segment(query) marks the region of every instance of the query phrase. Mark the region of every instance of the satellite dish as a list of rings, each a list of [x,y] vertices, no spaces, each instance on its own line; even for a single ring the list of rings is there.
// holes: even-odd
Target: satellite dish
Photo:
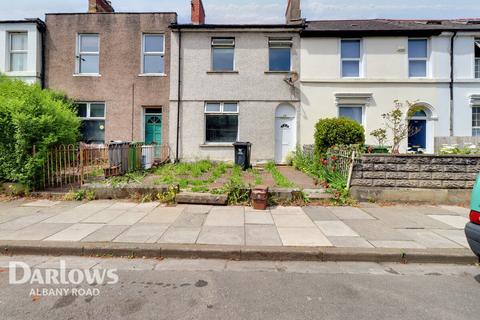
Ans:
[[[293,71],[290,74],[285,77],[284,81],[291,86],[294,86],[295,82],[297,82],[299,80],[299,76],[297,72]]]

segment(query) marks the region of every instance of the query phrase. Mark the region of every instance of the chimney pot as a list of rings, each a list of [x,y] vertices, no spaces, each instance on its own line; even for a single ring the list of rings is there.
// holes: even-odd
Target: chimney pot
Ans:
[[[115,12],[114,8],[112,6],[111,1],[107,0],[88,0],[88,4],[89,4],[88,8],[88,12],[91,13],[111,13]]]
[[[303,22],[303,20],[301,16],[301,1],[299,0],[288,0],[288,2],[287,9],[285,14],[286,18],[286,23],[289,24],[297,24]]]

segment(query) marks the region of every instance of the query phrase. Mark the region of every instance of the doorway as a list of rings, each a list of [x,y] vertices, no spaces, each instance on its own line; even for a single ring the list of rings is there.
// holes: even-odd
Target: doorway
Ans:
[[[287,159],[287,155],[291,152],[295,151],[296,141],[296,111],[294,107],[288,104],[283,104],[277,107],[275,118],[275,162],[278,164],[282,164],[286,163]]]
[[[409,150],[416,152],[426,152],[427,148],[427,113],[423,110],[418,110],[410,117],[408,125],[409,127],[408,146]]]
[[[146,108],[145,111],[145,117],[144,121],[145,125],[145,145],[162,145],[162,131],[163,125],[162,108]],[[155,157],[160,156],[160,148],[155,148]]]

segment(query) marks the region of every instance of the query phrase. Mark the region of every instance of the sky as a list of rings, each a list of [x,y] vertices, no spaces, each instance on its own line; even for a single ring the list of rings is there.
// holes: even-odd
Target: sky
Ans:
[[[362,19],[385,18],[412,19],[480,18],[480,0],[340,0],[302,0],[302,16],[310,20],[321,19]],[[207,18],[207,23],[280,23],[284,21],[284,16],[287,0],[203,0]],[[43,19],[46,12],[86,12],[88,0],[0,0],[0,20],[9,20],[39,17]],[[184,23],[190,22],[190,0],[111,0],[116,12],[133,11],[173,11],[179,13],[179,22]]]

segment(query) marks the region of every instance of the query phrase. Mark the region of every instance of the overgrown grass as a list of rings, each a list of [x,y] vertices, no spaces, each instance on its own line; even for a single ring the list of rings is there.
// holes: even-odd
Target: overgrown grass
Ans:
[[[273,162],[269,162],[266,166],[266,170],[271,174],[274,180],[276,185],[279,187],[286,188],[290,188],[296,186],[281,174],[281,173]]]
[[[109,178],[104,182],[108,184],[109,184],[113,187],[116,187],[130,183],[141,183],[146,176],[147,176],[148,172],[144,171],[137,171],[133,172],[129,172],[122,176],[117,176]]]
[[[263,180],[260,173],[257,169],[253,168],[251,168],[247,171],[253,176],[254,180],[254,186],[258,186],[263,184]]]

